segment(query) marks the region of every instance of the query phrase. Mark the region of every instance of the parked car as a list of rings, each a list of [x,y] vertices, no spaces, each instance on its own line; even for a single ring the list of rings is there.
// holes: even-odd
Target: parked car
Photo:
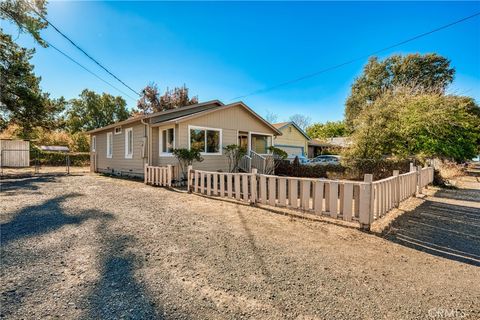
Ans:
[[[341,158],[340,156],[332,155],[321,155],[312,159],[307,163],[310,165],[340,165]]]
[[[289,160],[292,164],[297,156],[298,157],[300,164],[305,165],[303,164],[308,164],[309,160],[307,157],[303,156],[299,156],[292,155],[290,156],[287,157],[288,162]]]

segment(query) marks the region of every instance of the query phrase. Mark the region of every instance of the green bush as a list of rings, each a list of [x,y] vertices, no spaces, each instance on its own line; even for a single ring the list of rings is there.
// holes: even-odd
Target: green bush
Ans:
[[[90,163],[90,153],[69,153],[55,152],[43,151],[36,147],[32,147],[30,151],[31,166],[36,164],[46,166],[66,166],[66,156],[69,155],[70,165],[73,166],[88,166]]]
[[[313,166],[307,165],[303,165],[296,163],[291,163],[286,160],[281,161],[277,161],[275,171],[275,175],[286,176],[298,177],[319,178],[327,178],[333,174],[338,175],[338,174],[343,175],[346,171],[348,169],[340,165],[317,165]]]

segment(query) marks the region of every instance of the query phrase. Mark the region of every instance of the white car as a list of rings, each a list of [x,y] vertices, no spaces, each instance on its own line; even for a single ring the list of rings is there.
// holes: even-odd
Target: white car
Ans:
[[[341,156],[331,155],[321,155],[312,159],[307,163],[310,165],[340,165]]]

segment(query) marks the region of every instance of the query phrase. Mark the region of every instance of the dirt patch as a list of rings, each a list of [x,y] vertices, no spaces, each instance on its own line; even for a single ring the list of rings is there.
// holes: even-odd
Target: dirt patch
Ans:
[[[465,262],[423,251],[390,238],[385,238],[341,226],[276,214],[260,209],[147,186],[142,183],[93,175],[30,177],[2,180],[2,192],[0,197],[1,257],[1,290],[2,316],[8,318],[117,318],[230,319],[353,319],[357,318],[412,319],[427,318],[439,310],[460,310],[467,320],[480,317],[479,301],[480,297],[480,268]],[[477,235],[479,228],[468,230]]]

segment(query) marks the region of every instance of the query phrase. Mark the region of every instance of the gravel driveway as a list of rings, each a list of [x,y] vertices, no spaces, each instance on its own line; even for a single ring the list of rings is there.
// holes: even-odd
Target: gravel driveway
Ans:
[[[465,319],[480,319],[480,268],[470,263],[410,246],[391,235],[385,237],[335,225],[284,216],[260,209],[147,186],[142,183],[86,174],[66,177],[27,177],[2,181],[0,201],[1,253],[1,317],[13,319],[75,318],[108,319],[242,319],[438,319],[444,312]],[[469,231],[480,237],[478,210],[468,208]],[[459,200],[464,207],[475,201]],[[396,230],[410,226],[394,223]]]

